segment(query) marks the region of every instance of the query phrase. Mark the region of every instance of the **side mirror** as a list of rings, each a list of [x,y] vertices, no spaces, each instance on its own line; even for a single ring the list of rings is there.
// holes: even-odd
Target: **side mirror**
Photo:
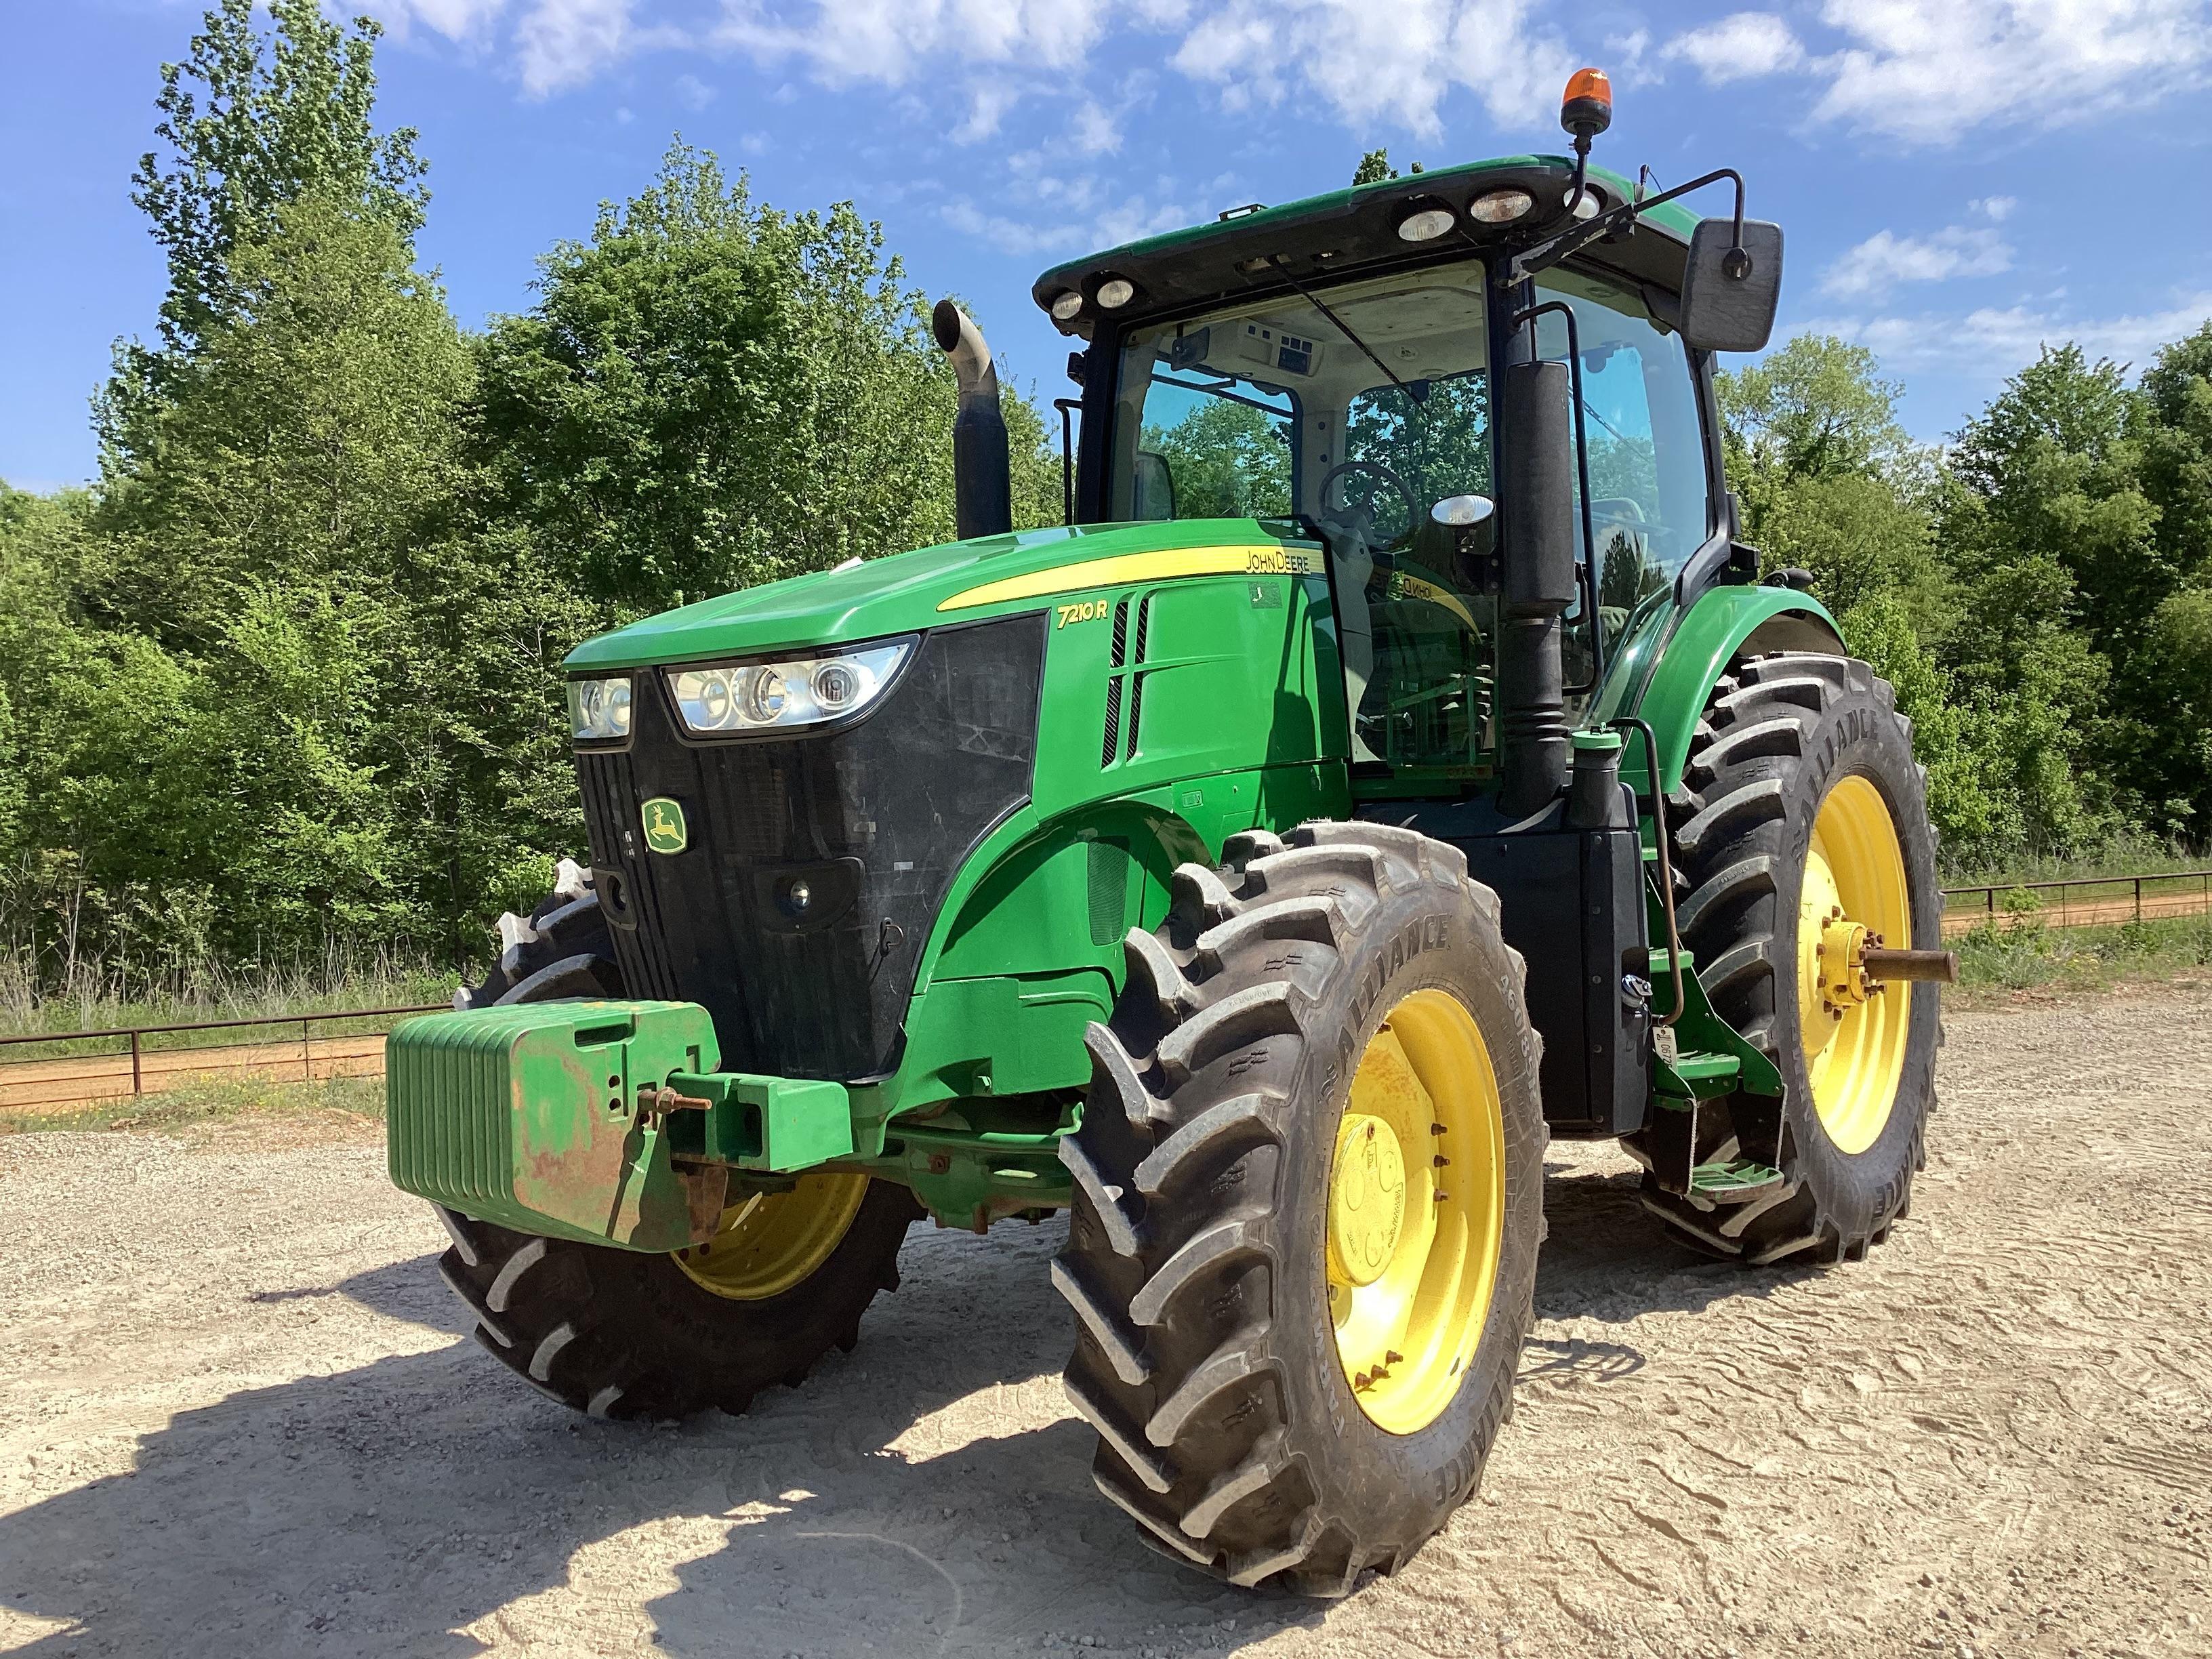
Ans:
[[[1491,518],[1495,509],[1491,499],[1480,495],[1471,494],[1446,497],[1434,503],[1430,516],[1438,525],[1453,529],[1471,528]]]
[[[1783,232],[1777,223],[1746,220],[1741,224],[1741,252],[1737,252],[1735,222],[1729,217],[1701,220],[1692,236],[1681,292],[1680,332],[1691,348],[1717,351],[1756,351],[1768,343],[1777,313],[1783,267]]]
[[[1175,489],[1171,472],[1165,457],[1156,452],[1139,450],[1135,454],[1133,477],[1133,518],[1140,521],[1173,520],[1175,515]]]

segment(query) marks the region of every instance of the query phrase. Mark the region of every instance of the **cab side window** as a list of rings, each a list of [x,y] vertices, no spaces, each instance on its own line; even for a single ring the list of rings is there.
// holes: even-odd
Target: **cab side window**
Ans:
[[[1592,530],[1596,540],[1600,612],[1609,636],[1617,635],[1631,611],[1650,593],[1667,586],[1717,523],[1711,499],[1705,439],[1691,362],[1680,336],[1652,317],[1640,295],[1579,273],[1555,270],[1539,282],[1539,300],[1564,301],[1574,313],[1581,354],[1582,416],[1588,442]],[[1570,353],[1565,320],[1553,313],[1539,319],[1538,349],[1543,358],[1565,361]]]

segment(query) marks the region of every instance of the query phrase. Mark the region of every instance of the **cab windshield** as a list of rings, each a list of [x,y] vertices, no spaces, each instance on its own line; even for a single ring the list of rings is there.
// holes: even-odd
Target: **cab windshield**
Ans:
[[[1491,500],[1494,474],[1484,268],[1474,261],[1279,297],[1131,332],[1121,346],[1110,471],[1109,515],[1118,520],[1242,517],[1285,521],[1284,533],[1322,536],[1334,567],[1356,760],[1457,775],[1486,771],[1493,745],[1492,676],[1498,572]],[[1611,652],[1635,612],[1648,611],[1711,528],[1706,454],[1691,363],[1678,336],[1653,316],[1641,292],[1565,269],[1540,280],[1536,299],[1565,307],[1574,317],[1597,554],[1598,623]],[[1584,678],[1591,658],[1589,620],[1579,604],[1567,615],[1566,667],[1571,683]],[[1555,308],[1538,318],[1536,347],[1544,358],[1568,357],[1570,331]]]
[[[1464,554],[1486,527],[1492,473],[1483,270],[1474,264],[1328,289],[1316,301],[1300,295],[1136,332],[1123,346],[1111,514],[1120,520],[1242,517],[1309,520],[1327,540],[1344,612],[1338,620],[1358,759],[1456,771],[1483,770],[1492,745],[1491,669],[1494,599]],[[1472,532],[1447,528],[1431,515],[1439,501],[1478,497]]]

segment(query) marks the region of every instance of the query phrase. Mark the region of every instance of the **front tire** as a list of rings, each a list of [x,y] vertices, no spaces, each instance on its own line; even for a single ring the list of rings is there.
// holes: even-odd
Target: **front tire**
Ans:
[[[1936,985],[1894,983],[1869,996],[1824,996],[1823,952],[1859,925],[1881,933],[1892,947],[1936,945],[1942,908],[1922,770],[1912,757],[1911,724],[1896,713],[1893,688],[1856,659],[1787,653],[1748,659],[1717,684],[1694,739],[1683,779],[1694,800],[1674,827],[1674,861],[1687,884],[1676,914],[1713,1009],[1778,1064],[1785,1085],[1775,1152],[1781,1184],[1738,1207],[1662,1190],[1650,1173],[1644,1178],[1645,1205],[1697,1249],[1757,1266],[1803,1255],[1824,1261],[1862,1258],[1907,1210],[1913,1175],[1924,1164],[1924,1134],[1941,1028]]]
[[[1079,1317],[1066,1388],[1098,1432],[1096,1481],[1157,1548],[1231,1582],[1340,1596],[1366,1568],[1395,1571],[1473,1491],[1504,1417],[1532,1314],[1546,1131],[1536,1088],[1540,1044],[1526,1018],[1521,959],[1503,943],[1495,896],[1467,878],[1463,854],[1410,830],[1364,823],[1323,823],[1232,838],[1223,871],[1188,864],[1175,873],[1173,911],[1159,932],[1127,936],[1128,981],[1110,1024],[1090,1030],[1095,1077],[1080,1128],[1061,1147],[1076,1186],[1068,1244],[1053,1275]]]
[[[740,1413],[770,1384],[797,1385],[832,1346],[850,1352],[873,1296],[897,1287],[896,1254],[918,1208],[907,1189],[858,1175],[806,1175],[785,1192],[733,1197],[716,1240],[675,1255],[653,1255],[524,1234],[439,1208],[453,1246],[441,1256],[440,1273],[476,1316],[478,1344],[544,1395],[594,1416],[672,1420],[712,1407]],[[625,994],[622,974],[587,872],[563,860],[557,889],[526,918],[501,918],[501,957],[484,984],[455,998],[459,1008]]]

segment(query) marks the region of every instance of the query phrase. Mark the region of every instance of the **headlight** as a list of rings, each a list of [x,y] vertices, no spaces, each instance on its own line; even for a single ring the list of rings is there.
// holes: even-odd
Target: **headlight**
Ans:
[[[628,738],[632,726],[632,683],[628,676],[614,678],[569,680],[567,687],[574,739],[581,742],[606,741]]]
[[[822,656],[668,670],[667,678],[684,725],[694,733],[744,732],[803,726],[845,717],[866,707],[890,684],[915,643],[910,638]]]

